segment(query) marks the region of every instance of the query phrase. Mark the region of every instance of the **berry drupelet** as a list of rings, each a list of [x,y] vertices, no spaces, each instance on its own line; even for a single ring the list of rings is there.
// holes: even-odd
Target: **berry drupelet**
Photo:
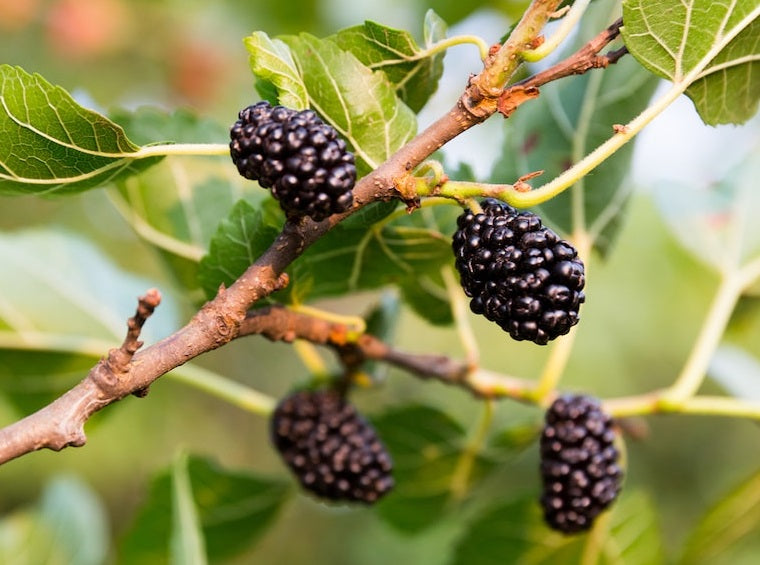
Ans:
[[[395,485],[391,475],[392,465],[390,457],[371,426],[364,420],[352,405],[346,402],[338,392],[331,390],[317,391],[299,391],[284,398],[277,406],[271,420],[271,435],[274,445],[302,485],[319,497],[335,501],[374,503]]]
[[[543,493],[540,500],[547,524],[552,528],[568,534],[585,531],[591,527],[595,518],[615,500],[621,488],[622,471],[618,464],[619,454],[614,444],[614,433],[611,416],[603,412],[597,399],[581,395],[567,395],[556,399],[547,411],[540,443],[541,464],[540,469],[543,481]]]
[[[325,123],[311,110],[298,111],[280,106],[272,106],[264,100],[240,111],[239,118],[230,129],[230,153],[239,173],[246,178],[258,181],[262,187],[269,189],[289,218],[307,216],[318,222],[333,214],[347,211],[353,203],[352,190],[356,180],[356,169],[353,154],[347,151],[346,145],[333,127]]]
[[[507,204],[494,199],[486,199],[481,203],[482,213],[474,213],[467,208],[457,219],[458,228],[453,237],[452,245],[455,255],[455,263],[465,293],[471,298],[470,310],[495,322],[516,340],[529,340],[542,345],[566,333],[579,321],[578,310],[586,298],[582,290],[585,283],[584,267],[574,247],[543,224],[536,214],[525,211],[519,212]]]

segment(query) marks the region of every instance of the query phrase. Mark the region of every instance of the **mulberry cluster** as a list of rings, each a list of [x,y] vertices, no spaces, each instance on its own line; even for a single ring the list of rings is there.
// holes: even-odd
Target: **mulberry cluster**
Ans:
[[[320,221],[335,213],[340,213],[349,209],[353,201],[352,191],[357,176],[353,154],[347,151],[345,141],[339,138],[336,130],[324,122],[311,110],[298,111],[280,106],[273,107],[265,100],[240,111],[239,118],[230,129],[230,153],[239,173],[246,178],[258,181],[262,187],[271,189],[272,194],[289,217],[309,216],[316,221]]]
[[[540,441],[541,471],[543,482],[543,493],[541,500],[545,519],[549,526],[564,533],[575,533],[589,529],[597,516],[615,500],[621,488],[622,471],[618,464],[619,453],[614,444],[614,434],[611,417],[603,412],[597,400],[587,396],[562,396],[553,402],[546,414],[545,424]]]
[[[467,208],[458,218],[458,228],[453,237],[452,245],[455,255],[456,265],[464,291],[471,299],[470,310],[495,322],[517,340],[529,340],[541,345],[567,333],[579,320],[578,310],[586,298],[582,290],[585,283],[584,266],[573,246],[544,225],[536,214],[526,211],[518,212],[507,204],[494,199],[486,199],[481,204],[483,212],[475,214]]]
[[[336,501],[350,501],[374,503],[394,486],[391,458],[371,427],[358,413],[355,408],[344,400],[339,393],[331,390],[318,391],[300,391],[285,397],[276,408],[271,421],[271,434],[274,445],[303,486],[320,497]]]

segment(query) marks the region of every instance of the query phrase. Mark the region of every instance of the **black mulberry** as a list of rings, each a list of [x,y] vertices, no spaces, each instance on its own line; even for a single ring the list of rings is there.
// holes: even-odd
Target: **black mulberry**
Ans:
[[[337,501],[354,501],[372,504],[394,487],[391,458],[371,427],[361,416],[352,405],[346,402],[338,392],[330,390],[316,391],[299,391],[284,398],[277,406],[271,420],[271,436],[275,446],[285,461],[304,487],[322,498]]]
[[[573,396],[567,395],[556,399],[547,411],[540,443],[541,464],[540,468],[543,481],[543,493],[540,501],[543,508],[545,519],[549,526],[564,533],[576,533],[589,529],[597,516],[615,500],[621,488],[622,471],[618,463],[619,453],[614,444],[615,435],[611,417],[604,412],[596,399],[581,395]]]
[[[496,199],[486,199],[481,204],[483,212],[475,214],[467,208],[458,218],[458,228],[453,237],[452,245],[455,255],[455,263],[465,293],[471,298],[470,310],[495,322],[516,340],[529,340],[541,345],[567,333],[579,321],[578,310],[586,298],[582,290],[585,283],[584,266],[573,246],[547,227],[543,226],[540,217],[531,212],[519,211]]]
[[[325,123],[311,110],[298,111],[280,106],[272,106],[264,100],[240,111],[239,118],[230,129],[230,153],[239,173],[246,178],[258,181],[262,187],[271,189],[272,194],[289,217],[308,216],[318,222],[333,214],[347,211],[353,203],[353,189],[356,178],[356,169],[353,154],[347,151],[346,144],[333,127]]]

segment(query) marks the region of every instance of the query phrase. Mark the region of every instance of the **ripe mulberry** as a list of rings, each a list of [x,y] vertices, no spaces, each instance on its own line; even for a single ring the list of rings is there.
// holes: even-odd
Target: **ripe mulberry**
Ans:
[[[471,299],[470,310],[495,322],[516,340],[529,340],[541,345],[567,333],[579,320],[578,310],[586,298],[582,290],[585,283],[584,266],[573,246],[547,227],[535,213],[525,211],[519,212],[507,204],[494,199],[487,199],[482,202],[482,213],[474,213],[467,208],[458,218],[458,229],[454,234],[452,243],[456,265],[464,291]]]
[[[258,181],[262,187],[269,189],[287,215],[294,218],[308,216],[318,222],[333,214],[347,211],[353,203],[353,189],[356,179],[356,168],[353,154],[347,151],[346,144],[333,127],[325,123],[311,110],[298,111],[280,106],[272,106],[264,100],[240,111],[239,118],[230,129],[230,155],[240,174],[246,178]]]
[[[619,453],[614,444],[614,432],[611,417],[604,412],[596,399],[584,395],[568,396],[557,398],[547,411],[540,443],[541,464],[540,468],[543,481],[543,493],[540,500],[546,521],[550,527],[565,533],[576,533],[589,529],[597,516],[615,500],[621,488],[622,471],[618,463]]]
[[[284,398],[278,405],[271,420],[271,437],[276,448],[303,486],[320,497],[336,501],[349,501],[374,503],[394,486],[391,458],[371,427],[360,415],[352,405],[346,402],[338,392],[330,390],[317,391],[299,391]]]

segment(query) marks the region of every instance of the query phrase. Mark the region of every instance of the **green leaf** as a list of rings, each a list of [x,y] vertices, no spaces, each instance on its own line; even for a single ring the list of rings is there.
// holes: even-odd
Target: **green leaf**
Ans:
[[[755,220],[756,212],[760,207],[760,193],[757,189],[757,179],[760,174],[760,162],[757,158],[760,145],[748,149],[745,158],[724,177],[717,182],[706,182],[701,185],[692,183],[687,186],[677,180],[669,179],[658,184],[653,192],[658,207],[675,237],[688,250],[699,260],[720,272],[727,274],[760,257],[760,224]]]
[[[303,79],[300,74],[289,48],[282,40],[270,38],[266,33],[258,31],[243,40],[250,54],[250,65],[254,74],[276,89],[279,94],[279,102],[288,107],[300,110],[309,107],[309,97]]]
[[[295,301],[311,300],[319,297],[340,295],[361,290],[373,289],[388,285],[400,285],[405,297],[414,296],[413,305],[420,301],[427,301],[428,296],[445,296],[440,277],[440,269],[452,260],[450,237],[442,233],[436,225],[425,224],[425,214],[404,215],[374,225],[368,229],[339,225],[313,245],[294,263],[289,272],[291,283],[285,294]],[[431,317],[450,319],[438,314],[430,311]],[[450,308],[446,302],[446,311]]]
[[[61,87],[52,85],[39,75],[32,75],[17,67],[0,64],[0,136],[4,141],[0,146],[0,194],[14,195],[23,194],[51,195],[68,194],[104,185],[139,172],[158,161],[160,157],[137,159],[136,154],[140,148],[128,139],[121,127],[96,112],[83,108]]]
[[[692,100],[701,118],[706,124],[743,123],[756,113],[760,98],[760,54],[757,39],[760,34],[760,5],[750,0],[723,3],[706,0],[665,0],[654,2],[643,0],[624,0],[623,5],[623,16],[625,23],[622,33],[628,50],[641,64],[654,73],[686,87],[686,93]]]
[[[118,191],[108,192],[117,209],[143,240],[157,248],[173,273],[187,290],[198,290],[198,263],[205,253],[220,221],[225,218],[238,200],[245,198],[253,203],[269,198],[268,193],[240,176],[228,156],[205,156],[184,155],[166,157],[161,164],[138,176],[134,176],[117,183]],[[180,110],[170,113],[154,108],[145,107],[133,112],[119,111],[113,115],[134,140],[142,142],[170,139],[182,143],[199,143],[215,140],[221,143],[229,139],[227,128],[209,120],[202,119],[188,110]]]
[[[22,414],[30,413],[59,396],[82,378],[110,348],[118,345],[124,339],[127,318],[134,314],[138,297],[155,283],[135,277],[115,266],[107,256],[87,240],[64,231],[50,229],[22,231],[0,235],[0,262],[8,276],[0,277],[0,391]],[[144,329],[142,338],[148,343],[175,330],[178,323],[177,311],[170,299],[164,301]]]
[[[268,205],[255,208],[245,200],[241,200],[233,208],[228,217],[219,224],[217,232],[211,240],[209,252],[200,262],[199,280],[207,296],[212,298],[217,292],[220,284],[230,285],[270,246],[279,233],[279,228],[282,224],[282,218],[271,199]]]
[[[208,560],[212,562],[220,562],[233,557],[253,544],[265,533],[277,515],[290,490],[288,484],[259,477],[250,473],[229,471],[206,459],[190,455],[184,471],[189,484],[184,486],[181,493],[185,504],[193,504],[202,533],[205,544]],[[118,563],[149,565],[168,562],[170,553],[169,539],[172,531],[181,526],[172,512],[176,490],[182,486],[177,484],[177,479],[185,480],[171,469],[160,474],[152,483],[147,501],[141,509],[134,524],[120,545]]]
[[[523,556],[541,540],[534,532],[538,517],[538,505],[532,498],[508,502],[491,508],[471,524],[456,546],[452,565],[501,565],[505,563],[522,563]],[[574,563],[578,560],[569,560],[556,563]]]
[[[756,472],[731,492],[724,495],[699,521],[688,537],[679,563],[686,565],[693,565],[713,563],[720,557],[726,556],[742,542],[755,538],[760,525],[760,472]]]
[[[330,38],[342,49],[351,53],[370,69],[383,71],[394,86],[401,99],[415,112],[419,112],[435,91],[443,71],[443,52],[435,52],[430,49],[434,43],[445,38],[447,24],[430,9],[426,14],[424,30],[424,47],[419,46],[409,32],[391,28],[367,20],[364,24],[342,30]]]
[[[3,517],[0,523],[0,562],[17,565],[36,565],[42,563],[53,565],[75,564],[80,565],[98,565],[107,561],[109,538],[107,513],[99,498],[86,484],[72,477],[61,476],[55,478],[45,486],[40,500],[35,506],[18,510]]]
[[[80,480],[73,477],[61,476],[52,480],[46,487],[40,502],[40,517],[50,529],[51,535],[47,540],[53,545],[64,548],[70,563],[81,565],[97,565],[105,561],[109,547],[109,536],[108,517],[105,507],[95,492]]]
[[[493,182],[510,183],[529,172],[543,170],[539,183],[551,180],[610,137],[615,123],[625,123],[645,108],[656,85],[654,77],[629,58],[623,58],[618,63],[600,71],[591,71],[579,77],[570,77],[543,87],[539,98],[522,106],[507,122],[508,132],[501,156],[497,161],[491,176]],[[619,229],[629,192],[625,179],[629,169],[634,146],[630,142],[570,189],[541,205],[538,211],[552,225],[569,235],[576,228],[584,228],[589,231],[598,250],[604,252],[609,250]],[[608,3],[600,3],[589,8],[579,35],[580,42],[608,24],[612,11]],[[566,54],[577,49],[577,44],[568,48]]]
[[[395,489],[378,504],[379,515],[392,526],[402,532],[409,534],[418,532],[436,523],[451,503],[452,491],[456,486],[458,466],[461,458],[473,456],[465,448],[466,433],[459,423],[452,419],[445,413],[431,407],[420,405],[409,405],[391,409],[372,421],[393,459],[396,484]],[[488,462],[481,457],[475,456],[472,473],[468,481],[468,486],[488,469]]]
[[[396,96],[394,87],[382,72],[374,72],[365,66],[352,54],[342,50],[334,42],[317,38],[307,34],[282,38],[290,48],[308,92],[310,106],[315,110],[335,128],[351,147],[355,154],[359,176],[365,175],[387,159],[398,149],[413,137],[416,132],[416,115]]]
[[[187,455],[183,454],[175,458],[171,468],[172,494],[172,525],[170,539],[170,552],[171,562],[177,565],[205,565],[207,561],[204,537],[200,527],[198,512],[195,503],[190,480]]]

